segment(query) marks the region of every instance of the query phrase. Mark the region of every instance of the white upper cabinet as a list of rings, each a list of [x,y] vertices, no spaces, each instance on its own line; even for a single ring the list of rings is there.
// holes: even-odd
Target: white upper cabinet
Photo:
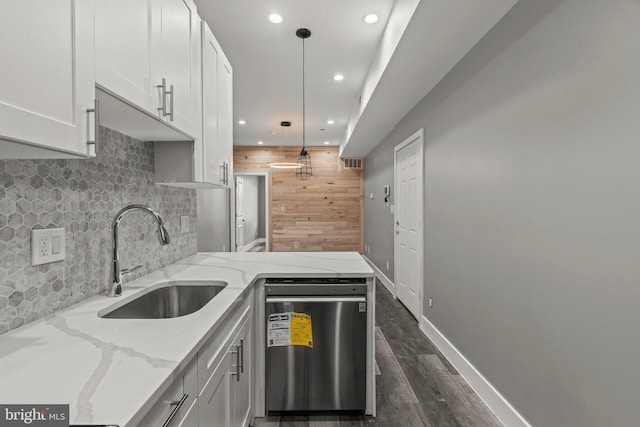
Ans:
[[[202,109],[203,119],[202,158],[203,162],[202,167],[205,181],[219,183],[225,186],[229,186],[229,178],[232,174],[233,119],[232,102],[232,68],[221,48],[207,24],[203,21],[202,26],[202,83],[203,105]]]
[[[232,166],[233,144],[233,116],[232,105],[233,91],[232,68],[216,39],[206,23],[202,20],[201,29],[201,59],[198,74],[200,79],[201,96],[198,100],[201,104],[199,111],[201,115],[199,138],[195,139],[193,145],[177,144],[173,142],[155,142],[155,181],[161,184],[195,188],[229,188],[233,173]],[[176,102],[178,99],[178,92],[176,92]]]
[[[0,57],[2,61],[0,68],[0,158],[69,158],[86,157],[94,153],[88,141],[95,139],[94,113],[88,110],[93,109],[95,100],[94,35],[94,2],[90,0],[23,0],[17,1],[1,0],[0,5]]]
[[[201,137],[200,55],[199,17],[193,0],[99,0],[96,12],[96,43],[97,83],[100,88],[156,118],[171,125],[193,140]],[[104,111],[107,122],[113,120],[116,127],[118,114]],[[137,134],[137,129],[129,133]]]
[[[160,55],[160,2],[156,0],[99,0],[96,5],[95,21],[96,33],[95,41],[96,49],[96,83],[147,111],[153,111],[157,104],[158,85],[161,79],[159,71],[153,67]]]
[[[161,26],[162,32],[160,67],[162,77],[169,86],[171,94],[167,96],[167,110],[164,117],[177,127],[188,133],[196,138],[200,138],[200,123],[201,106],[200,83],[200,38],[199,33],[200,19],[197,14],[195,4],[190,0],[162,0]],[[160,96],[159,103],[163,104]]]

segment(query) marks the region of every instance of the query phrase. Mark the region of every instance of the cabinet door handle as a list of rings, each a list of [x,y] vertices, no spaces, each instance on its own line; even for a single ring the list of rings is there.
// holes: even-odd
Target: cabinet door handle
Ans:
[[[223,162],[224,163],[220,165],[221,173],[220,181],[223,185],[226,184],[225,179],[226,181],[225,175],[226,177],[226,172],[225,163]]]
[[[162,112],[163,117],[167,115],[166,110],[166,97],[167,93],[166,88],[166,80],[164,77],[162,80],[162,84],[157,86],[157,87],[161,89],[162,97],[162,107],[157,108],[157,110]]]
[[[229,185],[229,164],[228,162],[224,162],[225,166],[225,185]]]
[[[169,117],[170,121],[173,121],[174,117],[174,86],[172,85],[170,85],[170,90],[166,93],[169,94],[170,94],[170,110]]]
[[[93,140],[89,139],[87,140],[87,144],[89,147],[89,155],[97,155],[97,150],[99,131],[99,124],[100,120],[99,111],[99,100],[95,98],[94,103],[94,108],[91,109],[87,109],[88,117],[92,113],[94,113],[94,133]],[[91,151],[91,146],[93,146],[93,154]]]
[[[241,370],[240,363],[240,347],[239,345],[235,345],[236,350],[230,353],[235,354],[236,358],[236,371],[230,374],[236,377],[236,381],[239,382],[240,380],[240,374]]]
[[[240,341],[239,352],[240,350],[240,358],[239,356],[240,362],[240,372],[243,373],[244,373],[244,338],[241,338]]]
[[[175,406],[174,408],[167,419],[164,423],[162,427],[167,427],[171,422],[176,415],[179,410],[185,402],[189,395],[185,393],[179,401],[171,401],[170,404],[172,406],[176,405]]]

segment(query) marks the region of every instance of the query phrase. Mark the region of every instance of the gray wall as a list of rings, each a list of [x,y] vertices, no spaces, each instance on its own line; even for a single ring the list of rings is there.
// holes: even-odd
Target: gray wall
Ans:
[[[0,334],[70,306],[108,289],[112,254],[112,220],[117,211],[129,204],[137,203],[149,205],[159,211],[170,235],[171,245],[159,246],[155,223],[149,215],[141,212],[131,212],[122,221],[119,234],[122,268],[129,268],[140,264],[144,267],[127,277],[127,282],[196,253],[196,191],[153,184],[154,151],[152,143],[145,143],[101,127],[98,157],[85,160],[0,160]],[[65,227],[66,257],[64,261],[32,267],[30,253],[31,229]],[[189,215],[190,232],[180,234],[180,215]]]
[[[364,255],[371,260],[390,281],[394,280],[394,216],[389,207],[395,203],[395,191],[393,191],[394,179],[394,157],[393,146],[396,144],[384,143],[377,146],[365,159],[364,202]],[[387,184],[392,188],[388,207],[385,202],[383,189]],[[388,260],[389,269],[385,268]]]
[[[463,59],[435,90],[419,103],[366,159],[366,191],[381,184],[392,171],[376,170],[371,161],[392,156],[393,147],[423,126],[425,133],[425,298],[434,297],[434,308],[425,308],[425,315],[533,426],[637,426],[640,419],[638,400],[640,338],[640,194],[640,141],[640,49],[640,2],[636,0],[521,0],[510,13]],[[390,254],[392,219],[376,200],[365,204],[365,241],[372,246],[371,259],[378,263]]]

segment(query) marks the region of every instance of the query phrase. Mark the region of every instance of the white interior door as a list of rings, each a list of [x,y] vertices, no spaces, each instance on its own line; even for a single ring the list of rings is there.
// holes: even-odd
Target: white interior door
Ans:
[[[245,222],[243,206],[244,181],[242,177],[236,177],[236,195],[235,199],[236,205],[236,250],[240,250],[245,244],[245,231],[244,224]]]
[[[422,315],[423,261],[423,234],[422,230],[423,214],[423,131],[420,130],[394,148],[395,160],[395,187],[396,191],[395,210],[395,283],[398,298],[418,320]]]

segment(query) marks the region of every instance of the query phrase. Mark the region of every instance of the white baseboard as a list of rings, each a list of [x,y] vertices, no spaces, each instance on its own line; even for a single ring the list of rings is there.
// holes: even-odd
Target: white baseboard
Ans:
[[[245,252],[247,251],[258,244],[263,242],[266,243],[266,239],[262,238],[259,238],[247,244],[240,248],[239,248],[238,252]]]
[[[503,424],[508,427],[531,427],[524,417],[517,412],[511,405],[452,344],[426,317],[422,316],[420,323],[420,328],[424,334],[428,337],[473,389],[476,393]]]
[[[393,296],[396,299],[396,288],[394,283],[388,278],[386,276],[373,262],[366,257],[367,256],[362,255],[365,260],[370,266],[374,271],[376,276],[383,284]]]

